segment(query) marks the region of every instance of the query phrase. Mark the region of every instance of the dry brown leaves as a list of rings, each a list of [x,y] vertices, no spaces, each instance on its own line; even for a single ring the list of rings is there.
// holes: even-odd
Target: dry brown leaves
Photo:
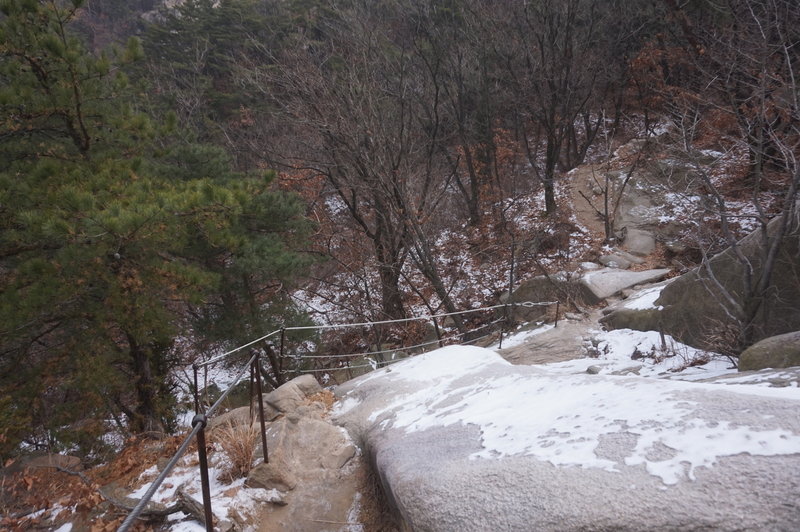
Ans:
[[[323,404],[325,408],[325,413],[329,412],[335,403],[336,399],[334,395],[331,391],[326,389],[316,393],[312,395],[307,398],[307,402],[310,404],[315,402]]]

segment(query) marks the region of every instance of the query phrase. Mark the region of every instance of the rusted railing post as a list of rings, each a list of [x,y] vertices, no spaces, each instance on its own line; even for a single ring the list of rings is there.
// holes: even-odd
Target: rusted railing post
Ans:
[[[209,479],[207,455],[206,449],[205,428],[207,425],[207,417],[203,414],[196,414],[192,421],[192,426],[201,425],[201,427],[197,434],[198,455],[201,477],[202,492],[205,520],[205,524],[207,532],[213,532],[213,514],[211,508],[210,483]]]
[[[200,414],[200,406],[199,389],[198,374],[199,368],[196,362],[191,365],[193,369],[194,383],[194,394],[195,410],[195,414]]]
[[[558,326],[558,321],[560,306],[560,301],[557,301],[556,304],[556,312],[554,328]]]
[[[502,345],[504,336],[504,327],[501,323],[500,329],[500,333],[499,340],[498,349],[502,349]],[[508,309],[509,305],[507,303],[504,308],[505,317],[507,323],[511,323],[510,322],[511,317],[510,317]],[[513,316],[513,301],[511,305],[512,307],[511,313]]]
[[[280,356],[276,356],[272,343],[266,342],[264,345],[264,350],[272,368],[275,376],[275,381],[278,386],[284,384],[283,371],[279,368],[282,368],[282,348]],[[259,366],[259,374],[261,376],[260,368]]]
[[[282,380],[283,370],[283,362],[285,354],[285,339],[286,341],[285,327],[281,327],[280,334],[280,342],[278,362],[278,367],[272,368],[275,370],[276,380],[279,384],[283,384]]]
[[[249,421],[251,425],[254,420],[255,414],[254,396],[255,386],[255,375],[256,367],[251,362],[250,366],[249,385],[249,390],[248,394],[249,400]],[[256,357],[258,356],[256,353]]]
[[[259,415],[261,432],[262,446],[264,458],[264,463],[269,463],[268,454],[265,423],[262,389],[260,366],[260,355],[257,354],[252,366],[252,370],[256,376],[255,378],[256,390],[258,398]]]

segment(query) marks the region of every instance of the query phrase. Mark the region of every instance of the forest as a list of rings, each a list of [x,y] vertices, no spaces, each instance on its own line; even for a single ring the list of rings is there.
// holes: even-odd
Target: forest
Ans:
[[[125,435],[176,430],[176,390],[182,367],[281,327],[311,323],[383,320],[494,304],[524,274],[552,274],[575,262],[567,242],[575,231],[561,184],[574,167],[607,159],[626,139],[655,137],[665,123],[674,129],[669,156],[696,163],[708,148],[739,156],[724,187],[697,168],[708,200],[707,216],[682,237],[682,261],[693,266],[779,214],[795,212],[800,178],[800,4],[792,0],[189,0],[182,1],[0,0],[0,462],[24,451],[69,451],[99,461],[114,448],[102,438],[113,427]],[[385,329],[368,339],[343,335],[295,336],[295,349],[325,352],[423,334],[416,329]],[[734,351],[752,344],[754,321],[771,279],[749,279],[749,304],[731,313]],[[604,188],[605,207],[597,210],[606,231],[595,247],[614,242],[614,192]],[[748,224],[728,206],[731,200],[748,203]],[[284,379],[274,367],[264,373],[275,386]]]

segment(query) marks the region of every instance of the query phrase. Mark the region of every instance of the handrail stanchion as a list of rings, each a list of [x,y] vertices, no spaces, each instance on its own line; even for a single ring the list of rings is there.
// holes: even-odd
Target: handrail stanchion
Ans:
[[[193,369],[194,385],[194,396],[195,410],[195,414],[201,414],[200,409],[199,386],[198,375],[199,367],[196,362],[191,365]]]
[[[198,453],[200,465],[204,511],[207,531],[213,531],[213,523],[205,432],[207,421],[232,391],[232,386],[209,407],[205,408],[200,399],[199,378],[199,368],[206,368],[206,380],[208,366],[244,349],[280,333],[280,356],[276,359],[272,344],[266,343],[265,350],[274,371],[279,385],[283,383],[282,361],[285,355],[286,330],[295,331],[314,329],[332,329],[346,327],[354,327],[373,326],[388,323],[402,323],[417,320],[432,320],[437,334],[439,346],[443,345],[446,339],[442,334],[437,319],[445,317],[501,308],[508,308],[508,303],[499,305],[450,313],[436,314],[420,317],[360,323],[290,327],[283,327],[248,343],[199,363],[193,363],[194,399],[196,413],[192,421],[193,428],[165,467],[120,526],[117,532],[127,532],[152,498],[158,488],[167,477],[188,448],[193,437],[197,437]],[[263,403],[262,378],[268,378],[261,371],[259,351],[255,351],[254,355],[235,377],[234,382],[238,383],[249,366],[251,373],[251,412],[253,411],[252,398],[252,389],[254,382],[259,399],[259,412],[265,463],[269,463],[268,456]],[[557,304],[555,324],[557,326],[560,309],[560,301],[554,302],[520,302],[519,306],[524,307]],[[349,357],[354,355],[332,355],[345,358],[345,368],[352,379],[352,369],[371,366],[369,365],[351,366]],[[466,331],[458,334],[464,342]],[[469,341],[473,342],[489,336],[487,335]],[[501,328],[500,345],[502,346],[503,332]],[[511,302],[512,316],[514,307],[518,304]],[[491,326],[503,320],[496,320],[488,325]],[[322,371],[316,369],[299,373]],[[433,341],[419,346],[436,343]]]
[[[206,416],[202,414],[197,414],[192,421],[192,427],[200,423],[201,427],[197,434],[198,455],[201,477],[202,492],[205,520],[205,524],[207,532],[213,532],[213,515],[211,507],[210,484],[208,468],[205,433],[205,428],[207,424],[207,420]]]
[[[269,463],[266,435],[265,421],[263,401],[260,366],[260,355],[257,353],[255,359],[252,364],[252,370],[255,375],[255,380],[256,390],[258,397],[259,416],[260,422],[262,445],[264,459],[264,463]]]
[[[500,330],[498,349],[502,349],[502,346],[504,334],[504,327],[501,323]],[[508,310],[508,306],[507,304],[504,308],[505,317],[507,322],[510,322],[510,318]],[[512,315],[513,313],[513,301],[512,303]]]
[[[433,317],[432,319],[434,326],[435,332],[437,336],[438,342],[440,348],[443,347],[443,341],[441,331],[437,321],[437,318]]]
[[[255,367],[251,362],[250,366],[249,385],[249,390],[248,394],[249,400],[249,421],[252,425],[255,415],[255,406],[253,397],[255,388]],[[255,357],[258,357],[257,353]]]
[[[283,382],[283,374],[282,370],[283,366],[283,361],[285,354],[285,340],[286,336],[285,331],[286,331],[285,327],[281,327],[280,334],[280,342],[278,362],[278,367],[274,367],[275,372],[276,376],[276,380],[280,386]]]
[[[277,358],[275,354],[274,348],[271,342],[265,342],[264,347],[268,359],[275,375],[276,384],[280,385],[284,383],[284,372],[280,369],[283,367],[282,358],[282,352]],[[258,370],[261,376],[260,366]]]

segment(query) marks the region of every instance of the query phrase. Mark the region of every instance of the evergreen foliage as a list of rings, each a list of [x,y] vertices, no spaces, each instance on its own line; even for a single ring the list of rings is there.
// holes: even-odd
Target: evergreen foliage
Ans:
[[[149,26],[143,37],[143,45],[148,57],[148,75],[161,100],[177,111],[182,122],[192,127],[191,131],[198,134],[200,139],[206,141],[218,135],[220,125],[235,119],[242,108],[255,106],[259,103],[237,88],[237,81],[234,76],[236,64],[249,58],[261,62],[268,61],[258,44],[268,40],[270,24],[259,2],[252,0],[228,0],[220,2],[209,0],[189,0],[171,9],[165,9],[159,21]]]
[[[96,446],[95,438],[107,430],[101,421],[112,419],[134,431],[171,429],[172,384],[169,371],[180,361],[175,339],[191,335],[235,339],[226,333],[235,328],[249,332],[265,326],[269,298],[279,297],[281,285],[304,267],[306,260],[289,249],[290,241],[302,238],[306,229],[297,200],[274,189],[271,175],[232,172],[228,156],[219,147],[175,142],[175,119],[160,123],[143,112],[124,70],[143,55],[138,40],[111,54],[90,55],[68,28],[81,3],[3,0],[0,31],[0,361],[0,457],[10,453],[21,444],[55,451],[76,445],[86,453]]]

